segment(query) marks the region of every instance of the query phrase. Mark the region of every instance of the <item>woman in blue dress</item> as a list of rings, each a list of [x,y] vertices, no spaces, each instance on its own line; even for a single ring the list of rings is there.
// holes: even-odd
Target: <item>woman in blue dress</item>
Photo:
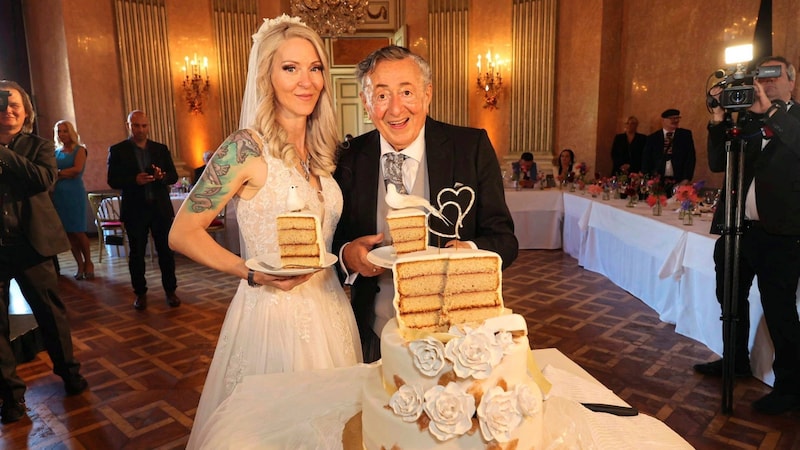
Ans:
[[[54,139],[56,147],[56,156],[58,171],[58,179],[54,189],[53,200],[56,209],[66,231],[71,244],[71,251],[77,263],[77,271],[73,278],[77,280],[94,279],[94,266],[91,259],[90,242],[86,233],[87,225],[87,194],[82,178],[87,157],[87,148],[80,142],[80,138],[72,123],[62,119],[54,125]]]

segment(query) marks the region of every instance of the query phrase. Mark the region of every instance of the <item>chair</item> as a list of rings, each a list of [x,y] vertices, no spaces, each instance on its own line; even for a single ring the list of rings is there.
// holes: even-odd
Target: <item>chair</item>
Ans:
[[[105,248],[105,244],[114,245],[121,245],[124,247],[126,254],[128,253],[127,236],[124,225],[120,218],[119,212],[120,196],[118,193],[88,193],[88,199],[94,213],[98,236],[99,247],[99,262],[102,263],[102,256]]]
[[[223,246],[227,249],[227,234],[225,233],[227,222],[227,203],[217,216],[209,225],[206,229],[209,234],[223,233]]]

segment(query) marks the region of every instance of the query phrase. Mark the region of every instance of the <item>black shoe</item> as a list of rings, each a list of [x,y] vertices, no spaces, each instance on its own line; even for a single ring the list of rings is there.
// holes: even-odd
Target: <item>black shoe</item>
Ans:
[[[723,362],[721,359],[707,363],[693,365],[694,370],[700,374],[712,376],[722,377],[723,367]],[[753,376],[749,364],[749,360],[742,364],[738,358],[734,370],[734,376],[740,378],[745,378]]]
[[[778,415],[796,409],[800,410],[800,394],[782,393],[774,391],[753,402],[752,407],[758,412],[770,415]]]
[[[68,396],[78,395],[84,391],[88,388],[88,383],[86,379],[80,375],[77,375],[68,379],[64,378],[64,385],[65,391]]]
[[[166,298],[166,302],[168,306],[172,307],[176,307],[180,306],[181,302],[181,301],[174,292],[172,292],[167,294]]]
[[[140,294],[142,295],[137,295],[133,305],[135,310],[145,310],[147,307],[147,299],[146,294]]]
[[[19,421],[21,419],[26,415],[26,408],[24,399],[19,401],[13,400],[5,400],[0,408],[0,422],[5,424]]]

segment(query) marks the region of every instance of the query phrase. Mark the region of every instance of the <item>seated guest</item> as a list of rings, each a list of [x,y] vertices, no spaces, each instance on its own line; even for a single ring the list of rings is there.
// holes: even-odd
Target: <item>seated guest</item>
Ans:
[[[574,177],[573,170],[573,166],[575,162],[575,154],[573,150],[569,149],[563,149],[554,163],[554,175],[559,182],[571,181]]]
[[[533,188],[537,178],[537,166],[534,160],[532,153],[528,152],[523,152],[519,160],[519,161],[512,163],[512,168],[515,180],[519,181],[519,186],[525,188]]]
[[[203,165],[199,167],[194,170],[194,183],[196,184],[204,171],[209,161],[213,155],[214,151],[207,151],[203,153]]]

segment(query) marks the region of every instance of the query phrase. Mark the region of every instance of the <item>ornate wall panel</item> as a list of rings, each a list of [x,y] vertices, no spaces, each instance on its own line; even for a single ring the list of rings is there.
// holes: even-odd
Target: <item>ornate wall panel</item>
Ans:
[[[429,41],[438,44],[431,45],[429,61],[433,72],[432,77],[435,91],[430,109],[430,115],[437,120],[458,125],[467,126],[469,109],[468,98],[470,88],[468,42],[468,0],[429,0]]]

